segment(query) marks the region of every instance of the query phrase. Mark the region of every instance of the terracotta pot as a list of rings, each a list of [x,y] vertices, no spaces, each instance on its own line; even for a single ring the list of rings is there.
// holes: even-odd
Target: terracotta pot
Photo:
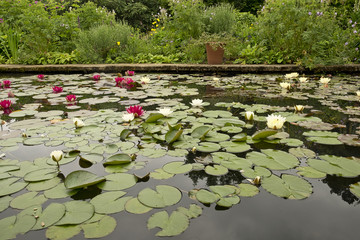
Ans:
[[[221,44],[215,43],[206,43],[206,47],[207,57],[208,64],[221,64],[223,63],[224,49]],[[211,45],[214,44],[213,46]]]

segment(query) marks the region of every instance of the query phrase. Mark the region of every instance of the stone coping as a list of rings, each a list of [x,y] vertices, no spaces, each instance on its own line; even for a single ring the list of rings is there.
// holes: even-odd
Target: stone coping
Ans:
[[[146,72],[151,73],[155,72],[172,73],[254,73],[287,73],[291,72],[306,73],[342,73],[353,74],[360,73],[360,64],[337,65],[321,66],[317,66],[311,69],[296,65],[270,65],[258,64],[252,65],[230,64],[213,65],[203,64],[78,64],[56,65],[12,65],[0,64],[0,73],[71,73],[85,73],[102,72],[111,73],[124,72],[127,70],[131,70],[137,72]]]

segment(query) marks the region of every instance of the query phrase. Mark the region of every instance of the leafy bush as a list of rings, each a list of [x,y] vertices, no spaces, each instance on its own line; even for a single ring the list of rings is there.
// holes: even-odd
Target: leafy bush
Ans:
[[[211,34],[231,33],[235,30],[234,29],[236,22],[236,13],[233,8],[232,5],[225,3],[214,6],[211,6],[207,8],[205,14],[204,23],[206,27],[206,31]]]

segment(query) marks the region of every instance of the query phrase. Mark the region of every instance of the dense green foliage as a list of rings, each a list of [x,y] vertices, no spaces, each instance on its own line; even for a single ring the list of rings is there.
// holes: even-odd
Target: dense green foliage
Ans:
[[[172,63],[176,62],[193,63],[205,63],[205,43],[209,41],[219,41],[225,43],[225,59],[227,63],[257,64],[261,63],[270,64],[286,63],[299,64],[310,67],[316,64],[341,64],[358,62],[360,41],[357,22],[360,22],[359,0],[348,1],[294,0],[248,1],[214,0],[136,0],[132,1],[118,0],[95,0],[87,2],[80,0],[65,1],[45,0],[41,1],[25,0],[5,0],[0,2],[0,63],[45,64],[90,63],[119,63],[123,62],[140,63]]]

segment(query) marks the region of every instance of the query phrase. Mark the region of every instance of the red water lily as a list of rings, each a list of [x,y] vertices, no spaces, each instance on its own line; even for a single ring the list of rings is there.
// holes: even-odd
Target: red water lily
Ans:
[[[68,102],[72,102],[76,101],[76,96],[71,94],[66,96],[66,101]]]
[[[144,113],[144,112],[141,106],[139,105],[133,105],[135,106],[131,106],[127,108],[126,107],[126,111],[129,113],[133,113],[135,117],[139,117],[143,115]]]
[[[121,77],[116,77],[115,79],[116,85],[117,87],[121,87],[121,85],[125,78]]]
[[[6,109],[10,108],[12,104],[11,100],[2,100],[1,102],[0,100],[0,105],[2,109]]]
[[[133,71],[127,70],[125,73],[125,75],[130,76],[134,76],[135,72]]]
[[[38,79],[43,80],[45,77],[45,75],[41,74],[40,73],[37,77]]]
[[[3,87],[6,88],[10,88],[11,82],[10,80],[4,80],[3,83]]]
[[[58,86],[55,86],[52,88],[54,93],[61,93],[63,90],[63,88]]]
[[[100,80],[101,76],[99,75],[95,75],[94,74],[93,79],[97,81]]]

